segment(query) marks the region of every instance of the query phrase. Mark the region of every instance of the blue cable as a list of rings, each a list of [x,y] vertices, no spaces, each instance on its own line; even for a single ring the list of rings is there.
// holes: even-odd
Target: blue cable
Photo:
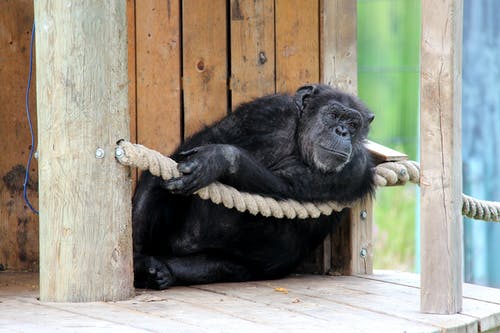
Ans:
[[[23,186],[23,196],[24,200],[27,205],[34,213],[38,215],[39,213],[32,205],[29,200],[27,193],[27,189],[29,180],[29,172],[34,151],[35,147],[35,140],[33,127],[30,114],[29,107],[29,93],[31,85],[32,72],[33,64],[33,50],[35,30],[35,22],[33,22],[30,45],[29,72],[27,87],[26,92],[26,111],[31,137],[31,145],[26,169],[25,178]]]

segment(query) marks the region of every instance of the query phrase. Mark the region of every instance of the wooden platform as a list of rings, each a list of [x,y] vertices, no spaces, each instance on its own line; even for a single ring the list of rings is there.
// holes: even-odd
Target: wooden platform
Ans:
[[[379,271],[373,276],[294,276],[281,280],[241,283],[203,285],[190,287],[177,287],[164,291],[150,291],[138,290],[135,298],[126,301],[89,303],[42,303],[37,300],[37,274],[19,273],[0,272],[0,333],[11,332],[239,332],[374,332],[500,332],[500,290],[472,285],[464,285],[463,313],[451,316],[422,314],[418,311],[419,305],[418,275],[398,272]]]

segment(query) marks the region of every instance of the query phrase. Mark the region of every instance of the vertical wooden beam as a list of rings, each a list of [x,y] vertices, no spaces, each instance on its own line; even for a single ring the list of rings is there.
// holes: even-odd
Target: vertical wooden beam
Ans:
[[[281,0],[275,0],[276,34],[276,91],[283,93],[285,92],[292,93],[300,86],[305,84],[318,82],[320,78],[319,71],[319,1]]]
[[[321,0],[321,81],[326,84],[330,85],[352,94],[357,94],[357,10],[356,1],[346,0]]]
[[[136,20],[136,28],[137,104],[137,142],[167,154],[171,154],[181,140],[181,62],[180,17],[180,5],[179,0],[142,0],[136,2],[135,10]]]
[[[233,107],[251,99],[275,92],[275,67],[274,0],[249,1],[241,0],[232,0],[230,9],[231,45],[231,99]]]
[[[321,81],[332,86],[352,94],[357,94],[357,10],[356,1],[346,0],[321,0],[321,30]],[[368,196],[349,209],[347,221],[343,221],[334,234],[325,240],[324,247],[332,249],[331,260],[331,266],[334,271],[343,274],[373,274],[373,251],[372,242],[373,210],[372,199]],[[348,234],[348,245],[345,238]],[[344,249],[348,246],[349,250]]]
[[[64,2],[53,0],[35,1],[37,73],[37,97],[39,136],[40,236],[40,297],[42,301],[92,301],[125,299],[133,295],[130,181],[129,172],[114,160],[115,142],[121,138],[129,139],[126,2],[120,0]]]
[[[462,0],[445,0],[441,1],[423,0],[422,5],[421,74],[421,114],[420,119],[421,153],[421,312],[448,314],[460,312],[462,305],[462,260],[463,254],[461,204],[462,180],[461,157],[461,53],[462,31]]]
[[[183,36],[183,77],[184,99],[184,136],[187,137],[195,133],[203,127],[211,124],[226,115],[228,111],[228,70],[227,47],[227,5],[225,0],[202,1],[184,0],[182,8]]]
[[[128,65],[128,100],[130,120],[130,138],[131,142],[137,142],[137,89],[136,54],[136,0],[127,0],[127,9],[126,7],[127,20]],[[131,171],[133,190],[135,189],[135,185],[137,180],[139,171],[136,168]]]
[[[371,197],[366,197],[358,202],[350,208],[349,216],[350,228],[350,245],[351,249],[350,274],[373,274],[373,247],[372,240],[373,218],[373,202]]]
[[[137,91],[136,55],[136,0],[127,0],[127,31],[128,53],[128,75],[129,83],[128,87],[129,101],[130,127],[130,137],[133,142],[137,142]],[[134,175],[138,170],[134,170]]]

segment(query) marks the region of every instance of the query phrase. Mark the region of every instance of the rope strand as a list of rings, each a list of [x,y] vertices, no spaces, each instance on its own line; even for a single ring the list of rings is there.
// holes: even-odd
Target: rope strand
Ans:
[[[334,211],[339,211],[344,208],[352,206],[352,203],[324,202],[320,203],[300,202],[291,199],[279,201],[269,197],[239,191],[232,187],[218,182],[215,182],[201,189],[194,193],[204,200],[210,200],[216,204],[222,204],[227,208],[233,208],[241,212],[247,211],[254,215],[260,214],[267,217],[295,219],[316,218],[322,215],[330,215]],[[166,180],[180,176],[176,162],[168,157],[139,144],[134,144],[121,140],[115,150],[115,156],[120,163],[127,166],[136,167],[142,170],[149,170],[153,175],[161,177]],[[402,161],[381,163],[375,167],[375,185],[380,186],[387,186],[402,185],[408,182],[419,184],[420,176],[420,168],[418,163],[414,161]],[[500,203],[475,199],[463,194],[462,214],[470,218],[488,221],[500,222]]]

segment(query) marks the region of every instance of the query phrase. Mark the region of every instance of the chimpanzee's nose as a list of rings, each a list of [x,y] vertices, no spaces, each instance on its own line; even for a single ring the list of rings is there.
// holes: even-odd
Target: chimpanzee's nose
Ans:
[[[335,127],[335,133],[341,137],[347,137],[349,133],[348,129],[344,126],[343,125],[339,125]]]

